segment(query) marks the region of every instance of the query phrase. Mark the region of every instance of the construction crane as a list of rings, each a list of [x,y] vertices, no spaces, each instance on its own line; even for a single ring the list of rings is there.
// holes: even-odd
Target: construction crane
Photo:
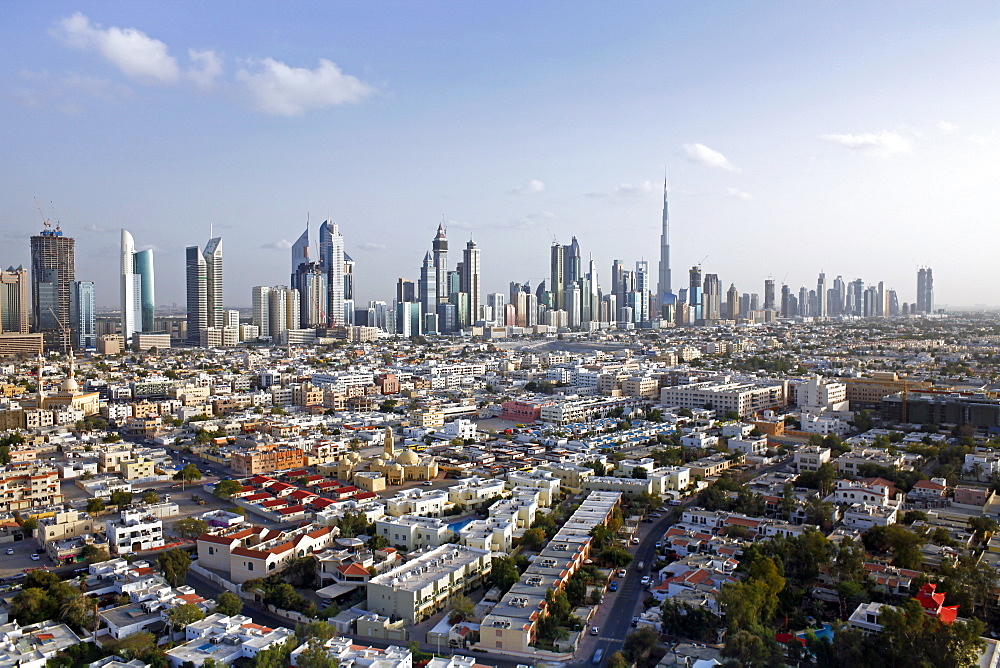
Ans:
[[[50,228],[51,224],[50,220],[45,217],[43,212],[37,199],[37,197],[33,197],[36,204],[37,209],[43,222],[44,228]]]
[[[706,254],[697,264],[696,266],[700,269],[702,266],[705,260],[709,255],[710,254]]]
[[[69,347],[70,339],[70,328],[66,327],[56,313],[51,307],[47,307],[47,309],[52,315],[58,324],[61,337],[63,352],[64,354],[68,353],[67,348]]]

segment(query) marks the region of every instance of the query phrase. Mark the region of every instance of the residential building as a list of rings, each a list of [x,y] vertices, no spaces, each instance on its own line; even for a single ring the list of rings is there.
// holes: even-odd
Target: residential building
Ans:
[[[256,624],[248,617],[240,615],[229,617],[217,612],[184,628],[187,642],[167,651],[166,656],[172,668],[180,668],[183,664],[201,666],[210,658],[221,664],[231,665],[241,658],[252,659],[261,652],[275,645],[283,644],[294,637],[294,630],[284,627],[270,628]]]
[[[0,473],[0,512],[21,511],[63,503],[63,496],[60,487],[57,470],[48,468],[35,466],[21,467],[6,466]]]
[[[154,549],[164,545],[162,526],[162,521],[145,510],[137,508],[128,508],[122,511],[120,519],[107,520],[105,524],[105,531],[112,554],[124,554]]]
[[[487,550],[449,544],[429,549],[415,556],[404,564],[369,580],[367,587],[367,609],[378,614],[402,619],[413,625],[436,613],[446,609],[452,600],[481,585],[492,568],[492,553]]]

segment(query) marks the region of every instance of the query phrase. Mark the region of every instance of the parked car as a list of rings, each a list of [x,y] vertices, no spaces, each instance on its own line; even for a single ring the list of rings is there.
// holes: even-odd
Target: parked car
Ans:
[[[636,537],[633,537],[631,540],[631,544],[634,545],[639,545],[640,543],[640,539]]]
[[[609,591],[614,592],[618,590],[618,586],[619,584],[617,580],[610,582],[609,589]]]
[[[421,484],[424,486],[432,486],[433,484],[433,482],[429,480],[427,481],[423,481]]]
[[[596,626],[595,626],[591,628],[590,634],[593,636],[597,636],[600,632],[600,628]]]
[[[649,516],[653,518],[659,518],[662,516],[661,513],[657,512],[654,512],[649,514]]]
[[[623,578],[626,576],[626,569],[623,568],[618,570],[618,577]]]
[[[647,586],[650,584],[651,580],[650,576],[646,575],[648,576],[643,576],[640,582],[641,586]]]
[[[14,554],[14,550],[11,548],[7,548],[6,550],[6,554],[9,555],[10,555]]]

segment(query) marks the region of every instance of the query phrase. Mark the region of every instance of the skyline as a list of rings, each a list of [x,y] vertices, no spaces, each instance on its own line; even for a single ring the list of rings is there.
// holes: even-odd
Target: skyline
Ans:
[[[990,281],[988,245],[978,242],[992,228],[991,184],[1000,174],[995,148],[996,73],[989,68],[1000,9],[984,3],[950,7],[850,3],[832,8],[779,3],[751,7],[632,4],[612,16],[597,4],[526,6],[508,14],[495,5],[298,5],[285,16],[262,4],[243,14],[227,3],[205,8],[197,26],[183,19],[191,5],[137,6],[48,4],[5,6],[4,75],[8,112],[2,217],[7,248],[2,265],[29,265],[28,239],[42,227],[32,197],[78,241],[77,280],[93,280],[101,307],[118,303],[118,230],[126,228],[157,254],[158,303],[184,305],[184,247],[205,244],[211,225],[226,242],[225,305],[248,307],[252,286],[285,284],[289,251],[308,215],[337,222],[356,265],[357,304],[391,299],[398,276],[414,280],[443,212],[452,245],[473,239],[482,252],[482,294],[505,293],[509,282],[546,278],[552,239],[593,249],[602,287],[609,290],[612,261],[657,263],[662,210],[659,182],[665,165],[670,177],[673,282],[706,255],[702,268],[745,292],[761,293],[768,275],[795,288],[814,285],[818,273],[887,284],[906,302],[916,301],[916,269],[924,264],[935,268],[935,301],[939,306],[1000,305],[1000,289]]]

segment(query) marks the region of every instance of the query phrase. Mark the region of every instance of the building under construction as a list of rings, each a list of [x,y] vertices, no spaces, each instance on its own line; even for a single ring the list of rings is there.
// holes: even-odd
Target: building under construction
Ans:
[[[31,311],[33,332],[44,334],[45,350],[67,351],[71,344],[71,302],[70,285],[75,279],[75,239],[64,236],[58,224],[53,228],[50,222],[45,221],[45,228],[37,235],[30,237],[31,257],[32,306]]]

